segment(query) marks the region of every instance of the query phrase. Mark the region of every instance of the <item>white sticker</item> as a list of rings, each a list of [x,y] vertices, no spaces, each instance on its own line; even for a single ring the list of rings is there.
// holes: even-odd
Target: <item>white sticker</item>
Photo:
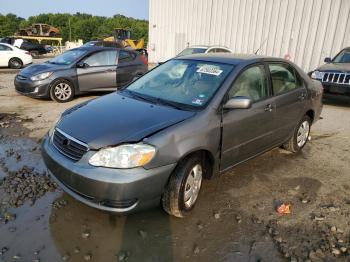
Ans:
[[[200,67],[197,71],[197,73],[202,73],[212,75],[219,76],[223,71],[224,70],[220,70],[217,66],[209,65],[204,65]]]

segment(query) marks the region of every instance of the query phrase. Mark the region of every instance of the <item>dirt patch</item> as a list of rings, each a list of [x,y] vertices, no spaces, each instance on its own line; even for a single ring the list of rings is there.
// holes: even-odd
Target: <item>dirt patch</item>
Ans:
[[[1,204],[4,208],[18,207],[22,205],[27,202],[32,206],[36,201],[38,199],[48,192],[54,192],[57,186],[51,180],[45,172],[41,174],[34,171],[34,168],[30,168],[26,166],[15,172],[9,172],[5,178],[2,181],[0,188],[0,190],[3,190],[6,194]]]
[[[312,127],[313,138],[301,153],[294,155],[280,149],[276,149],[237,167],[215,180],[205,181],[196,207],[188,217],[181,219],[169,217],[159,208],[127,216],[118,216],[93,209],[76,201],[58,189],[54,191],[54,184],[48,179],[40,151],[40,140],[65,109],[93,97],[82,97],[63,105],[44,100],[37,100],[17,95],[10,82],[0,92],[0,185],[0,199],[7,203],[0,212],[0,261],[10,261],[20,258],[24,261],[61,261],[65,259],[71,261],[160,261],[307,261],[349,261],[350,235],[350,184],[349,180],[350,166],[350,123],[348,119],[350,107],[335,103],[325,106],[322,120]],[[291,215],[279,215],[276,211],[276,203],[291,203]]]

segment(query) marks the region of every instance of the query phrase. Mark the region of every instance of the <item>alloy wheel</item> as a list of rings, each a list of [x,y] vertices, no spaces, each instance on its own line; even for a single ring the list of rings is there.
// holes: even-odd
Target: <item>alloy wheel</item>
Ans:
[[[54,95],[60,100],[64,101],[69,99],[72,93],[71,86],[66,83],[59,83],[59,84],[55,86],[54,91]]]
[[[309,136],[310,129],[310,125],[308,121],[303,121],[298,130],[297,139],[297,144],[299,148],[303,147],[307,141],[307,140]]]
[[[190,173],[187,178],[186,181],[184,192],[184,203],[186,207],[188,209],[192,207],[196,201],[198,197],[201,186],[202,180],[203,170],[202,172],[202,167],[199,163],[191,169]]]

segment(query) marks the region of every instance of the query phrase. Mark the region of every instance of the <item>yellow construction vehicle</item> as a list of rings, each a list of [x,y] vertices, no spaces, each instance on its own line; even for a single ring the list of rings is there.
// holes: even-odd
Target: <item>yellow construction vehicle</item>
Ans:
[[[118,42],[121,46],[125,47],[129,47],[133,49],[143,49],[144,47],[144,43],[145,43],[143,38],[138,40],[135,40],[131,39],[131,31],[126,29],[120,28],[115,28],[113,31],[113,35],[102,40],[105,41],[114,42]]]

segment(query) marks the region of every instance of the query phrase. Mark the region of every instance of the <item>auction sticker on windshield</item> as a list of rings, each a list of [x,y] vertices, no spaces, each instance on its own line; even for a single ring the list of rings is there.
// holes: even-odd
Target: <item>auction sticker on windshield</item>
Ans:
[[[202,73],[212,75],[219,76],[223,71],[224,70],[219,70],[221,69],[217,66],[211,65],[206,64],[208,65],[202,65],[197,71],[197,73]]]

